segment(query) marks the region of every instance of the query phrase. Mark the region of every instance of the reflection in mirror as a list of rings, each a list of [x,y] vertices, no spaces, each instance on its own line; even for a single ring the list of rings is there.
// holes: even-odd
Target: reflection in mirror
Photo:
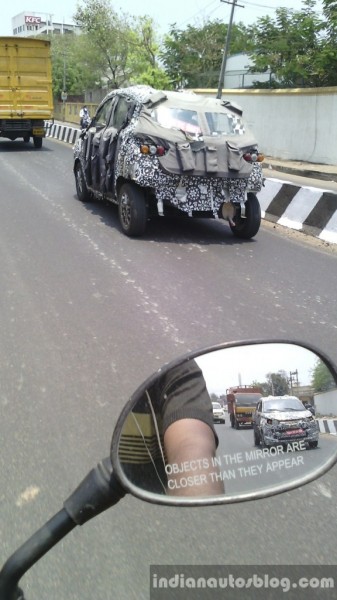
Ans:
[[[325,412],[337,418],[337,391],[334,376],[320,358],[311,351],[297,345],[284,343],[255,344],[218,349],[185,361],[158,375],[137,400],[123,422],[118,441],[118,461],[124,476],[134,486],[155,494],[184,498],[231,497],[238,498],[254,493],[271,493],[277,487],[299,485],[337,459],[337,435],[322,425],[321,418]],[[323,397],[327,392],[330,398]]]

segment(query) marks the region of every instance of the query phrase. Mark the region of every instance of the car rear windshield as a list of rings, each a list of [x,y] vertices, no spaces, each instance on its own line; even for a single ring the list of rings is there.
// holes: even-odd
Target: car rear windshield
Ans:
[[[160,105],[152,111],[151,116],[155,120],[162,126],[170,129],[173,128],[178,129],[196,136],[206,133],[213,136],[226,135],[236,135],[244,133],[244,127],[241,118],[226,112],[210,112],[208,111],[204,113],[204,122],[206,119],[208,130],[207,132],[202,132],[202,128],[200,122],[197,111],[190,109],[170,107],[164,105]]]
[[[171,129],[173,128],[181,130],[191,134],[198,135],[202,133],[199,124],[197,111],[192,110],[170,107],[162,105],[152,111],[151,116],[162,126]]]
[[[215,136],[220,135],[236,135],[244,133],[244,129],[243,124],[240,118],[235,116],[228,113],[214,112],[206,112],[205,114],[207,122],[211,135]]]

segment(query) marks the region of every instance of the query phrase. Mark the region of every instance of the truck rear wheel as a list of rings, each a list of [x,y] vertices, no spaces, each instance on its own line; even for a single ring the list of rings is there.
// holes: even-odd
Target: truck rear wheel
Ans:
[[[29,143],[30,139],[30,135],[28,134],[24,136],[23,139],[24,143]]]
[[[237,420],[236,418],[235,421],[235,429],[238,429],[236,430],[240,429],[240,425],[238,421]]]
[[[42,147],[42,143],[43,139],[42,137],[33,136],[33,140],[34,146],[35,148],[40,149]]]

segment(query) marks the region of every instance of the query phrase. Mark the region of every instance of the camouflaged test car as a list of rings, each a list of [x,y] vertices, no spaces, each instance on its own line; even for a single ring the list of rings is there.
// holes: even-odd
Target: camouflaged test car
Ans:
[[[78,198],[84,202],[97,198],[107,199],[118,205],[120,223],[124,233],[130,236],[142,235],[151,216],[180,215],[195,217],[221,218],[227,220],[233,233],[240,238],[252,238],[259,230],[261,219],[261,210],[256,194],[263,185],[261,162],[263,158],[258,151],[256,142],[242,120],[242,110],[226,101],[189,93],[157,91],[148,86],[135,86],[111,91],[100,105],[89,127],[82,132],[74,150],[74,171]]]
[[[296,396],[286,396],[274,396],[262,397],[258,403],[253,417],[254,441],[255,446],[263,445],[267,447],[275,445],[299,442],[305,443],[311,448],[317,448],[319,437],[319,425],[311,413]]]

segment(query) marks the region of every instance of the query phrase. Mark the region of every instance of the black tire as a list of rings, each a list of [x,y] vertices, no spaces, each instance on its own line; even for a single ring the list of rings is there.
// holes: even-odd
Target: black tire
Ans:
[[[312,448],[317,448],[318,444],[318,441],[311,441],[313,442],[309,442],[309,447]]]
[[[28,134],[24,136],[23,139],[24,143],[29,143],[30,141],[30,135]]]
[[[145,231],[147,219],[147,207],[143,191],[141,189],[130,183],[126,183],[121,186],[118,195],[118,210],[120,223],[123,231],[127,236],[141,236]]]
[[[35,148],[40,149],[42,146],[43,138],[41,137],[33,136],[33,140],[34,146]]]
[[[254,429],[254,445],[256,446],[260,446],[261,439],[260,436],[255,428]]]
[[[234,419],[232,414],[231,413],[230,419],[231,427],[234,428]]]
[[[74,169],[75,176],[76,190],[78,198],[81,202],[90,202],[92,199],[92,193],[88,190],[80,162],[77,162]]]
[[[237,237],[245,239],[249,239],[255,236],[260,228],[261,220],[261,210],[259,202],[256,195],[250,191],[247,195],[247,200],[245,204],[246,210],[246,216],[242,219],[239,213],[233,218],[234,224],[230,223],[230,227],[234,235]]]
[[[238,429],[236,430],[240,429],[240,425],[238,421],[235,419],[235,429]]]

